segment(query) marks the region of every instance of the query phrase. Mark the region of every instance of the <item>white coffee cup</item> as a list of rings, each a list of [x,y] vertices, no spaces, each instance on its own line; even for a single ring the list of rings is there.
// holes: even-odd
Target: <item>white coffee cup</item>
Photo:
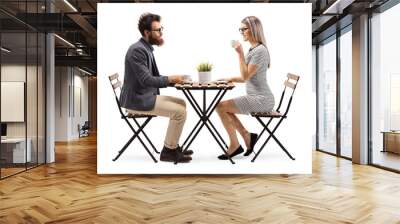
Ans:
[[[238,43],[238,41],[236,40],[231,40],[231,45],[234,49]]]

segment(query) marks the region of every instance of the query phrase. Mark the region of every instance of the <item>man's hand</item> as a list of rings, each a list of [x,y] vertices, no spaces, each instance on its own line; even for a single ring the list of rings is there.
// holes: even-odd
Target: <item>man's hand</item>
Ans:
[[[182,75],[170,75],[172,76],[168,76],[168,79],[170,83],[181,84],[185,83],[184,82],[184,76]]]

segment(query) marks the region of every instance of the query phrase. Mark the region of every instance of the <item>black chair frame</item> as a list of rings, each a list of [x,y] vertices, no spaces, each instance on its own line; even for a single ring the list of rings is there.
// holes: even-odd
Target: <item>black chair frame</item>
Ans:
[[[119,76],[117,72],[116,74],[110,75],[109,78],[114,94],[115,98],[121,117],[127,124],[129,126],[133,133],[132,137],[130,138],[118,153],[118,155],[112,161],[116,161],[125,151],[135,138],[137,138],[155,163],[158,162],[142,139],[138,134],[142,134],[150,145],[154,152],[159,153],[150,139],[144,131],[144,129],[149,122],[152,118],[156,117],[155,115],[137,114],[124,113],[120,103],[118,95],[116,90],[120,90],[118,91],[121,92],[122,83],[118,80]],[[138,129],[135,129],[128,119],[132,119],[136,125]],[[146,119],[141,125],[138,121],[139,117],[140,118]]]
[[[267,131],[269,135],[260,148],[255,154],[255,155],[251,161],[254,162],[271,138],[275,140],[275,141],[286,154],[290,159],[295,160],[295,159],[288,151],[279,140],[275,135],[276,131],[281,124],[284,119],[286,119],[292,102],[294,93],[297,86],[298,81],[300,77],[296,75],[290,73],[287,74],[287,78],[284,83],[284,89],[281,96],[277,109],[274,111],[266,113],[251,113],[251,116],[255,117],[260,124],[262,125],[263,129],[258,136],[257,141],[261,138],[265,131]],[[281,107],[287,91],[289,92],[290,96],[285,112],[282,114],[280,113]],[[273,127],[272,132],[269,126],[273,119],[279,119],[278,123]],[[263,122],[263,118],[269,119],[267,123]],[[286,89],[291,89],[291,93]]]

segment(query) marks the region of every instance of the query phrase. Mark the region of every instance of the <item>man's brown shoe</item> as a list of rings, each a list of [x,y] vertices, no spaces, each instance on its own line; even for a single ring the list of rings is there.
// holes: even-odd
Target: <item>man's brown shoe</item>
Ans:
[[[192,150],[188,150],[184,151],[183,150],[181,146],[178,146],[178,149],[182,152],[184,152],[182,153],[186,156],[190,156],[194,153],[193,152]]]
[[[170,162],[179,163],[186,163],[191,161],[193,159],[189,156],[184,155],[182,151],[179,150],[179,147],[174,149],[171,149],[164,146],[164,147],[161,152],[160,157],[160,161]]]

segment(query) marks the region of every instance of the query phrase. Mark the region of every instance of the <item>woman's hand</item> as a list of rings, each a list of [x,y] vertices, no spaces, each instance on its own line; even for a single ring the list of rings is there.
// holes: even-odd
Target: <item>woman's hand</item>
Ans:
[[[239,55],[243,55],[243,50],[242,45],[238,42],[237,42],[234,48],[235,50]]]

